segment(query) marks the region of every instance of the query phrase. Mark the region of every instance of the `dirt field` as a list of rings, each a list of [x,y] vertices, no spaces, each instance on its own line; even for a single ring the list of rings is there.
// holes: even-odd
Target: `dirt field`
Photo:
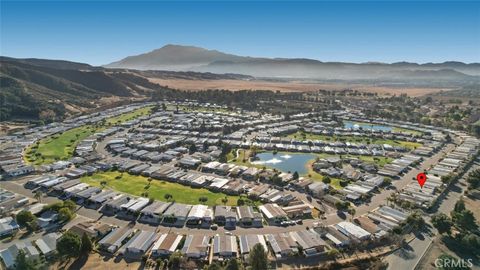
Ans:
[[[354,89],[360,91],[373,92],[381,94],[395,94],[399,95],[404,93],[410,96],[421,96],[442,91],[447,91],[451,89],[429,88],[399,88],[379,86],[374,86],[355,84],[340,83],[336,84],[318,83],[314,82],[310,83],[301,81],[277,82],[263,81],[257,80],[253,81],[239,80],[196,80],[147,78],[152,82],[178,89],[185,90],[227,89],[233,91],[250,89],[258,90],[293,91],[314,91],[319,89],[330,90]]]
[[[435,261],[440,255],[444,254],[448,254],[456,257],[456,255],[452,252],[444,245],[442,244],[440,240],[437,239],[430,247],[429,249],[417,266],[417,269],[436,269],[435,265]]]
[[[144,269],[142,263],[137,261],[133,262],[127,262],[123,259],[118,258],[114,257],[101,256],[96,253],[91,253],[86,260],[86,258],[80,258],[76,260],[71,260],[68,262],[60,262],[52,265],[51,269],[66,270],[82,269],[97,270],[113,269],[130,270]]]
[[[480,221],[480,215],[479,200],[475,200],[466,196],[464,198],[465,205],[468,210],[472,211],[477,221]]]
[[[29,126],[27,125],[18,124],[14,123],[10,123],[4,122],[5,123],[0,123],[0,135],[3,135],[8,133],[17,131],[25,128]]]

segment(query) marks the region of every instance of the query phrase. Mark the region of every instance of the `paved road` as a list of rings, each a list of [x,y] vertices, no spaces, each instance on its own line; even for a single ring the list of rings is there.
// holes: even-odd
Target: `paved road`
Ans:
[[[393,180],[392,184],[396,189],[390,188],[392,189],[382,190],[380,194],[376,194],[372,199],[372,202],[358,206],[356,209],[356,214],[357,216],[365,214],[383,204],[383,205],[387,203],[387,198],[395,192],[399,191],[407,185],[416,180],[413,180],[418,173],[422,172],[427,169],[436,164],[440,159],[444,157],[445,153],[452,152],[455,148],[455,144],[447,144],[443,149],[431,157],[422,162],[417,168],[412,169],[399,179],[397,180]]]
[[[408,244],[407,248],[398,250],[385,258],[389,265],[388,269],[393,269],[391,270],[399,269],[398,266],[401,265],[403,269],[415,269],[418,264],[422,259],[429,247],[436,238],[438,233],[435,228],[432,227],[430,235],[424,233],[420,235]],[[468,172],[456,183],[449,188],[448,192],[439,206],[437,211],[449,215],[456,203],[462,196],[467,186],[466,181],[466,176],[472,171],[480,168],[480,162],[475,162]],[[430,219],[425,220],[430,224]]]

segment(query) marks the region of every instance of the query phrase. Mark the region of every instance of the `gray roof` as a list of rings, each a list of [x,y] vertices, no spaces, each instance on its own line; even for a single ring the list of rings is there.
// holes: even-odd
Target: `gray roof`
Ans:
[[[57,239],[62,235],[58,233],[50,233],[37,240],[36,239],[35,243],[40,250],[42,254],[46,255],[56,250],[56,247]]]
[[[126,247],[127,251],[132,251],[132,249],[134,249],[145,252],[154,242],[156,239],[156,233],[154,232],[148,231],[144,231],[142,230],[135,234],[135,235]]]
[[[177,217],[184,217],[186,218],[192,206],[190,205],[183,204],[177,203],[173,203],[164,213],[165,216],[169,216],[169,215]]]

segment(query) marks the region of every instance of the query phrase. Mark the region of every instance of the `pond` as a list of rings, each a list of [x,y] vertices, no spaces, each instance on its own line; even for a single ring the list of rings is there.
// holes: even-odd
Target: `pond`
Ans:
[[[375,124],[365,123],[358,122],[344,121],[344,127],[346,128],[353,129],[357,129],[361,128],[367,130],[384,131],[388,132],[393,130],[394,129],[390,126],[379,125]]]
[[[274,154],[273,152],[263,152],[256,155],[258,159],[252,162],[252,164],[260,165],[264,165],[267,167],[274,168],[284,172],[290,171],[292,173],[296,171],[300,174],[304,174],[308,173],[306,166],[307,162],[317,157],[313,154],[303,153],[278,153]]]

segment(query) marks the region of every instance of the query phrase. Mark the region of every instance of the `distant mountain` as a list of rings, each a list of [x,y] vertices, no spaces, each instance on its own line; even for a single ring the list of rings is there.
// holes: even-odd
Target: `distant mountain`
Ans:
[[[407,81],[412,79],[411,75],[418,75],[413,77],[414,80],[428,80],[432,82],[443,82],[447,81],[458,82],[478,82],[480,74],[480,63],[467,64],[459,62],[430,63],[422,64],[403,62],[389,64],[372,62],[359,64],[338,62],[323,62],[311,59],[295,58],[291,59],[285,58],[260,58],[239,56],[191,46],[167,45],[159,49],[140,55],[127,57],[119,61],[106,65],[107,68],[120,68],[146,70],[190,71],[220,73],[233,73],[259,77],[280,78],[300,78],[326,80],[383,80],[387,78],[402,81]],[[444,70],[440,72],[423,73],[419,77],[417,71],[439,71]],[[440,77],[446,74],[445,70],[451,70],[457,73],[450,72],[447,79]]]
[[[223,62],[237,62],[242,61],[243,57],[227,54],[214,50],[206,50],[202,48],[191,46],[167,45],[159,49],[143,54],[135,56],[130,56],[117,62],[112,63],[105,66],[111,68],[124,68],[144,70],[172,70],[176,71],[181,70],[189,70],[218,61]]]

